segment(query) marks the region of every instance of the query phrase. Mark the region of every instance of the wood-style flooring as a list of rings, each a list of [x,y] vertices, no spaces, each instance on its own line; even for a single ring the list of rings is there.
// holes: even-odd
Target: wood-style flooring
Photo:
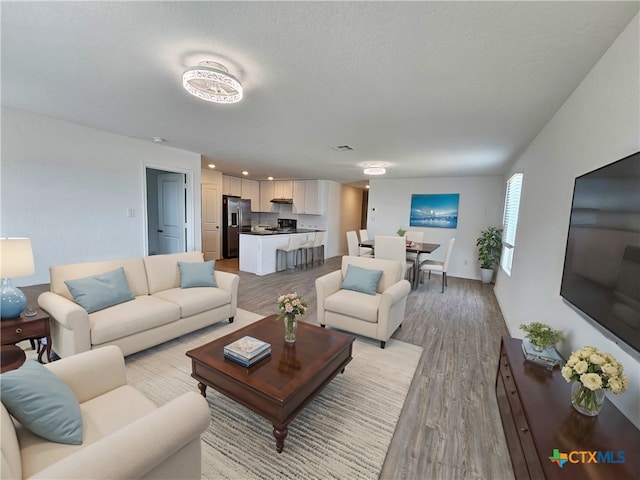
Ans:
[[[478,281],[449,277],[445,293],[441,293],[441,277],[433,274],[431,279],[410,292],[403,325],[391,338],[422,346],[424,351],[409,391],[381,473],[380,479],[435,480],[458,480],[475,479],[510,480],[514,478],[497,406],[494,390],[501,336],[508,333],[491,285],[485,285]],[[305,269],[288,270],[261,277],[238,271],[238,259],[217,260],[216,270],[236,272],[240,276],[238,302],[239,308],[265,315],[277,313],[277,297],[282,293],[298,292],[309,303],[309,311],[301,320],[317,324],[315,281],[317,277],[340,268],[341,258],[336,256],[319,265]],[[48,289],[48,284],[22,288],[31,303],[41,291]]]
[[[433,274],[431,279],[410,292],[403,324],[388,342],[394,339],[422,346],[424,351],[410,389],[381,473],[380,479],[429,479],[440,480],[477,479],[512,480],[513,473],[495,397],[494,389],[501,335],[509,334],[491,286],[478,281],[449,277],[445,293],[441,293],[441,277]],[[317,324],[315,282],[317,277],[340,268],[341,258],[335,257],[313,268],[289,270],[261,277],[238,271],[237,259],[216,261],[216,269],[236,272],[240,275],[238,307],[265,315],[277,313],[277,297],[282,293],[298,292],[309,303],[309,311],[301,320]]]

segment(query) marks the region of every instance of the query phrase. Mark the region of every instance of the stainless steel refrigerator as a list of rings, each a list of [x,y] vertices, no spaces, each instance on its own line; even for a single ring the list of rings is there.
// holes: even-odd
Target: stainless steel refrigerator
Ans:
[[[226,258],[235,258],[239,256],[239,236],[241,232],[251,232],[251,201],[234,196],[223,195],[223,257]]]

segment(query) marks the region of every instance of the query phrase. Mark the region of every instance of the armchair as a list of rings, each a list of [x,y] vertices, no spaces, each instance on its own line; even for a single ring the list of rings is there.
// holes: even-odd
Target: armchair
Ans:
[[[95,479],[182,478],[201,479],[201,434],[209,425],[210,413],[207,401],[195,392],[189,392],[158,408],[147,398],[127,384],[123,354],[117,346],[107,346],[68,357],[45,366],[67,385],[78,401],[82,415],[83,437],[81,445],[72,445],[52,442],[34,434],[18,423],[14,423],[3,402],[1,410],[2,478]]]
[[[363,257],[343,256],[341,270],[332,272],[316,279],[317,303],[317,319],[322,327],[329,326],[379,340],[381,348],[385,347],[386,342],[403,322],[407,298],[410,291],[410,283],[403,279],[404,270],[402,262]],[[383,270],[374,295],[341,288],[349,265],[369,270]]]

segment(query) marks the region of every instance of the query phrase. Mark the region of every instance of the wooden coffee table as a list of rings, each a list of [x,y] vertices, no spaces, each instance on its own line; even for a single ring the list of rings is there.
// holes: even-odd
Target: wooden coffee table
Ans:
[[[284,340],[284,325],[272,315],[186,353],[192,360],[192,377],[197,380],[201,394],[206,397],[206,386],[211,387],[271,422],[276,443],[276,451],[281,454],[288,431],[287,426],[304,407],[312,401],[337,374],[344,371],[345,367],[352,359],[352,347],[355,337],[325,329],[299,321],[295,344],[287,344]],[[272,355],[251,367],[247,368],[223,357],[223,348],[230,343],[247,335],[271,343]]]

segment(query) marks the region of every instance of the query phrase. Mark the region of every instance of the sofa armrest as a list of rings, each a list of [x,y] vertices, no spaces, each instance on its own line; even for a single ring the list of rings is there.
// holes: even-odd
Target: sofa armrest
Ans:
[[[38,298],[38,302],[39,306],[49,313],[52,320],[51,331],[53,342],[53,347],[56,353],[61,357],[65,357],[91,349],[90,334],[90,326],[88,313],[81,306],[62,296],[51,292],[44,292]]]
[[[326,298],[339,290],[341,286],[343,279],[341,270],[337,270],[329,273],[316,279],[315,283],[317,295],[317,320],[320,325],[324,325],[324,302]]]
[[[46,479],[136,479],[144,476],[201,435],[210,424],[210,411],[207,401],[196,392],[188,392],[123,428],[43,469],[31,478]]]
[[[380,301],[378,315],[378,330],[381,335],[387,338],[391,335],[404,320],[404,313],[407,299],[411,289],[411,283],[403,279],[389,287],[382,293],[382,297]]]
[[[237,309],[237,303],[239,280],[239,275],[228,272],[219,271],[215,271],[214,274],[215,280],[218,287],[230,293],[232,297],[231,308],[231,316],[235,316]]]
[[[70,388],[80,403],[90,400],[127,384],[124,357],[119,347],[111,345],[88,351],[44,365]]]

